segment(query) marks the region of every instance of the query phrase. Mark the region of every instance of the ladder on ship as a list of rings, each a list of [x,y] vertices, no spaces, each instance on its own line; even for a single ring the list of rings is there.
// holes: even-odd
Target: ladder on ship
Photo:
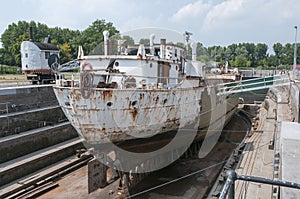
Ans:
[[[240,82],[232,82],[220,84],[218,86],[218,94],[229,94],[245,92],[253,91],[263,89],[274,87],[282,86],[291,84],[290,83],[290,79],[288,75],[277,75],[273,76],[270,76],[261,78],[257,78],[239,81]]]

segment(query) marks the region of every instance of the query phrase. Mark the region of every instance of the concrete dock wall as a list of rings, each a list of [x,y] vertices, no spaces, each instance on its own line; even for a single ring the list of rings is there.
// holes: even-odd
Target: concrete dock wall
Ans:
[[[19,179],[51,165],[76,154],[76,150],[84,148],[81,140],[79,139],[76,131],[67,120],[63,112],[59,106],[51,85],[43,85],[39,86],[30,86],[18,87],[0,88],[0,169],[0,187]]]
[[[33,152],[65,141],[74,138],[78,136],[74,128],[68,122],[52,127],[45,127],[41,129],[31,131],[20,134],[11,138],[0,140],[0,163],[2,163],[13,159]]]
[[[56,106],[58,107],[52,108],[47,108],[40,110],[35,110],[25,111],[20,113],[16,113],[3,115],[0,116],[0,138],[3,137],[15,134],[34,129],[49,125],[53,125],[58,123],[61,121],[65,121],[67,120],[65,116],[60,107]]]
[[[47,86],[43,85],[45,86],[31,86],[17,87],[1,88],[0,91],[0,115],[3,114],[22,111],[44,107],[52,106],[54,105],[58,105],[58,103],[54,93],[53,90],[52,86]]]
[[[83,145],[80,141],[79,143],[70,145],[71,146],[56,147],[55,151],[42,153],[36,157],[31,158],[31,160],[25,159],[22,163],[22,161],[17,164],[19,165],[11,165],[11,167],[7,168],[6,168],[1,172],[0,173],[0,186],[2,186],[15,180],[31,173],[33,173],[40,169],[44,168],[48,166],[64,159],[71,156],[72,155],[74,155],[76,150],[83,147]]]

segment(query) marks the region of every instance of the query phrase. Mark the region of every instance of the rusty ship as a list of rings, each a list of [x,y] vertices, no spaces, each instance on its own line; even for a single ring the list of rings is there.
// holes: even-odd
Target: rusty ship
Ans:
[[[208,134],[213,134],[221,131],[224,126],[235,112],[238,102],[237,94],[224,95],[218,94],[218,88],[221,83],[230,81],[235,82],[239,80],[239,74],[226,70],[221,74],[212,73],[206,69],[205,64],[196,60],[196,45],[189,41],[189,33],[184,34],[183,39],[185,45],[176,45],[172,42],[167,43],[167,39],[160,39],[159,43],[154,42],[156,34],[150,34],[147,44],[133,44],[120,37],[115,41],[109,37],[109,31],[103,31],[104,41],[91,55],[84,55],[82,47],[79,47],[78,58],[80,64],[80,72],[77,76],[73,75],[68,79],[58,78],[54,90],[60,105],[69,120],[85,141],[88,147],[103,146],[109,143],[123,143],[128,141],[127,147],[130,148],[141,140],[147,143],[153,138],[166,144],[175,138],[173,134],[183,129],[192,129],[196,133],[192,135],[193,140],[201,139]],[[191,131],[182,131],[180,140],[185,140],[184,135]],[[146,147],[139,147],[139,152],[143,151]],[[190,60],[187,52],[191,52]],[[163,139],[166,134],[169,139]]]

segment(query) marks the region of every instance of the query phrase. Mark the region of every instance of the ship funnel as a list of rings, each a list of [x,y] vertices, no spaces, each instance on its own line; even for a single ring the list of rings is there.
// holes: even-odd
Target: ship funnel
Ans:
[[[29,37],[30,41],[33,41],[33,31],[32,27],[29,27]]]
[[[109,31],[105,30],[104,32],[103,30],[104,42],[104,54],[105,56],[108,55],[108,45],[109,35]]]
[[[78,48],[78,54],[77,59],[80,60],[83,58],[84,54],[82,46],[80,45]]]
[[[163,60],[165,57],[165,51],[166,39],[161,39],[161,41],[160,45],[161,43],[160,48],[160,56]]]
[[[154,50],[155,52],[154,48],[154,44],[155,34],[151,34],[150,37],[150,54],[153,55],[154,55]]]
[[[191,43],[192,51],[192,61],[196,61],[197,57],[197,50],[196,52],[197,48],[197,43],[193,42]]]
[[[49,34],[46,38],[45,36],[44,43],[51,43],[51,39]]]
[[[227,75],[228,71],[228,61],[226,61],[225,64],[225,72]]]
[[[144,58],[145,56],[145,48],[143,44],[140,44],[138,50],[137,55],[140,56],[142,57],[140,58]]]
[[[126,40],[117,40],[118,46],[118,53],[120,56],[123,52],[124,54],[124,50],[123,46]]]

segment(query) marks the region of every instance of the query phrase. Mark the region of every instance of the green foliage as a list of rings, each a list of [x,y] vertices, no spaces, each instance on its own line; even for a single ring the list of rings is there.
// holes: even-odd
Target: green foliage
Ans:
[[[199,55],[199,50],[197,50],[198,54],[198,60],[204,61],[208,64],[207,57],[212,61],[223,64],[227,60],[230,64],[230,66],[237,67],[250,67],[255,68],[259,67],[267,69],[272,67],[279,68],[280,65],[283,68],[287,68],[293,64],[293,59],[294,45],[288,43],[284,45],[277,43],[273,45],[273,49],[276,55],[270,55],[267,53],[268,47],[266,44],[260,43],[256,44],[252,43],[241,43],[237,44],[232,44],[226,47],[214,46],[205,48],[199,44],[198,48],[203,48],[207,50],[207,54],[204,58],[202,55],[201,59]],[[300,62],[300,53],[298,53],[297,58],[298,62]],[[297,47],[297,51],[300,52],[300,46],[298,43]]]
[[[0,63],[0,73],[1,75],[6,74],[19,74],[20,72],[20,68],[16,66],[12,66],[2,65]]]
[[[270,55],[268,59],[268,63],[269,67],[276,67],[278,64],[278,59],[276,55]]]
[[[126,41],[124,42],[128,45],[134,45],[134,43],[135,43],[133,38],[129,36],[126,35],[121,38]]]
[[[69,44],[67,43],[63,43],[65,44],[60,44],[58,45],[60,52],[60,61],[61,63],[65,63],[71,61],[72,59],[71,48]]]
[[[50,28],[45,24],[37,23],[33,21],[29,22],[24,21],[20,21],[17,23],[11,23],[1,36],[1,40],[3,48],[0,51],[0,64],[13,65],[21,66],[20,44],[24,41],[29,40],[29,27],[32,27],[33,33],[33,37],[34,41],[44,42],[44,38],[50,35],[51,37],[51,42],[56,45],[60,48],[60,54],[61,64],[72,60],[77,57],[77,50],[79,45],[83,45],[86,55],[103,40],[102,32],[105,30],[109,30],[111,36],[119,32],[109,21],[108,23],[103,20],[96,20],[87,29],[82,32],[78,30],[71,30],[67,28],[63,28],[58,27]]]
[[[139,42],[139,44],[149,45],[150,44],[150,40],[149,39],[141,38]]]
[[[185,48],[185,44],[181,42],[177,42],[176,45],[180,47]]]
[[[76,46],[82,45],[84,50],[85,54],[89,54],[101,43],[103,43],[103,32],[104,30],[108,30],[110,34],[110,37],[120,32],[115,28],[111,22],[106,23],[105,20],[97,20],[95,21],[77,37],[75,38],[73,43],[72,44]]]
[[[43,42],[45,37],[49,36],[50,34],[52,43],[58,46],[60,50],[60,56],[61,64],[75,59],[77,56],[77,50],[79,45],[82,45],[85,54],[92,54],[103,53],[103,37],[102,33],[104,30],[108,30],[112,39],[112,51],[117,51],[117,46],[116,39],[121,39],[125,40],[125,45],[134,45],[134,40],[128,36],[121,37],[118,30],[114,27],[112,23],[104,20],[96,20],[83,31],[75,30],[71,30],[67,28],[62,28],[58,27],[50,28],[46,25],[41,23],[32,21],[28,22],[24,21],[20,21],[10,24],[1,36],[1,40],[3,48],[0,48],[0,64],[15,66],[21,66],[20,48],[21,42],[25,40],[29,40],[29,27],[33,27],[33,36],[34,41]],[[204,47],[202,43],[198,42],[197,45],[197,59],[207,64],[213,62],[217,62],[223,64],[227,61],[234,67],[245,67],[276,68],[289,69],[293,62],[294,45],[289,43],[285,44],[275,43],[273,46],[274,55],[267,55],[268,46],[263,43],[253,44],[255,43],[245,43],[233,44],[226,46],[218,46]],[[141,39],[140,43],[145,44],[149,44],[149,39]],[[185,48],[184,43],[177,43],[175,44]],[[298,62],[300,62],[300,53],[298,53],[297,58]],[[297,51],[300,52],[300,46],[298,43],[297,47]]]
[[[248,60],[245,56],[240,55],[235,58],[235,61],[232,62],[233,67],[249,67],[251,66],[251,62],[249,61]]]
[[[202,62],[206,64],[208,64],[210,59],[209,58],[207,55],[201,55],[197,57],[197,60]]]

